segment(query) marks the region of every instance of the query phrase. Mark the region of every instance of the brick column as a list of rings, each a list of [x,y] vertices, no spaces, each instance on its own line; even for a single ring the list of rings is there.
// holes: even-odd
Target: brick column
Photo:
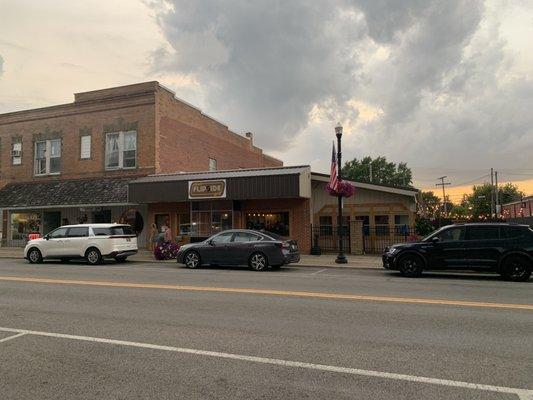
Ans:
[[[354,220],[350,222],[350,236],[351,254],[362,255],[363,253],[363,231],[362,233],[363,225],[363,220]]]

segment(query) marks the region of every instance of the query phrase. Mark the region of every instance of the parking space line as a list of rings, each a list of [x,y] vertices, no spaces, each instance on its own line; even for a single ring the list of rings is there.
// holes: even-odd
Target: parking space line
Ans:
[[[411,304],[440,305],[496,309],[508,309],[533,311],[533,304],[517,304],[443,299],[421,298],[398,297],[367,295],[319,292],[248,288],[222,287],[199,286],[189,285],[178,285],[143,283],[106,281],[74,280],[26,277],[8,276],[0,276],[0,281],[69,285],[96,286],[106,287],[125,288],[157,289],[183,291],[262,295],[292,297],[338,300],[403,303]]]
[[[320,270],[319,270],[310,274],[311,275],[316,275],[327,270],[327,268],[325,268]]]
[[[303,362],[228,353],[170,346],[128,341],[57,333],[0,327],[0,331],[17,333],[19,334],[9,337],[12,338],[26,334],[36,336],[57,338],[114,345],[140,348],[203,356],[265,364],[335,373],[404,381],[452,387],[482,391],[512,394],[517,395],[520,400],[533,400],[533,390],[481,384],[443,379],[378,371]]]
[[[0,338],[0,343],[6,342],[13,339],[26,335],[28,333],[22,332],[17,334],[1,339]]]

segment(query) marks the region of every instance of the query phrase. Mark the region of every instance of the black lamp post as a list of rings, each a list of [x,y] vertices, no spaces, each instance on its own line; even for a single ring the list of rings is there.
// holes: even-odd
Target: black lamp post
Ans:
[[[339,250],[335,263],[348,263],[343,251],[343,229],[342,206],[342,196],[338,196],[338,219],[337,228],[339,244]],[[339,184],[342,179],[341,171],[342,167],[341,156],[341,142],[343,127],[339,124],[335,127],[335,131],[337,139],[337,170]]]

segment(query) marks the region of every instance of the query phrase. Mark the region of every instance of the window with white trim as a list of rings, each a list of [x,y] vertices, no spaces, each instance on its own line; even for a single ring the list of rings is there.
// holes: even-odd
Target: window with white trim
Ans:
[[[12,144],[12,164],[15,165],[21,165],[22,161],[22,142],[15,142],[13,143]]]
[[[80,143],[80,159],[90,159],[91,157],[91,135],[83,135],[85,136],[81,136]]]
[[[213,158],[209,158],[209,171],[217,171],[217,160]]]
[[[52,139],[54,140],[39,141],[35,142],[34,170],[35,175],[59,174],[61,165],[61,139]]]
[[[115,132],[106,134],[106,150],[105,158],[106,162],[105,165],[106,169],[136,168],[137,142],[137,131],[128,131],[126,132]]]

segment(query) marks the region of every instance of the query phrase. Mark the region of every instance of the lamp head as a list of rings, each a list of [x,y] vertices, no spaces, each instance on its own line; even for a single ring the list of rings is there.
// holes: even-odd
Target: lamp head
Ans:
[[[339,138],[341,137],[343,132],[343,128],[341,124],[340,125],[340,121],[335,128],[335,132],[337,137]]]

